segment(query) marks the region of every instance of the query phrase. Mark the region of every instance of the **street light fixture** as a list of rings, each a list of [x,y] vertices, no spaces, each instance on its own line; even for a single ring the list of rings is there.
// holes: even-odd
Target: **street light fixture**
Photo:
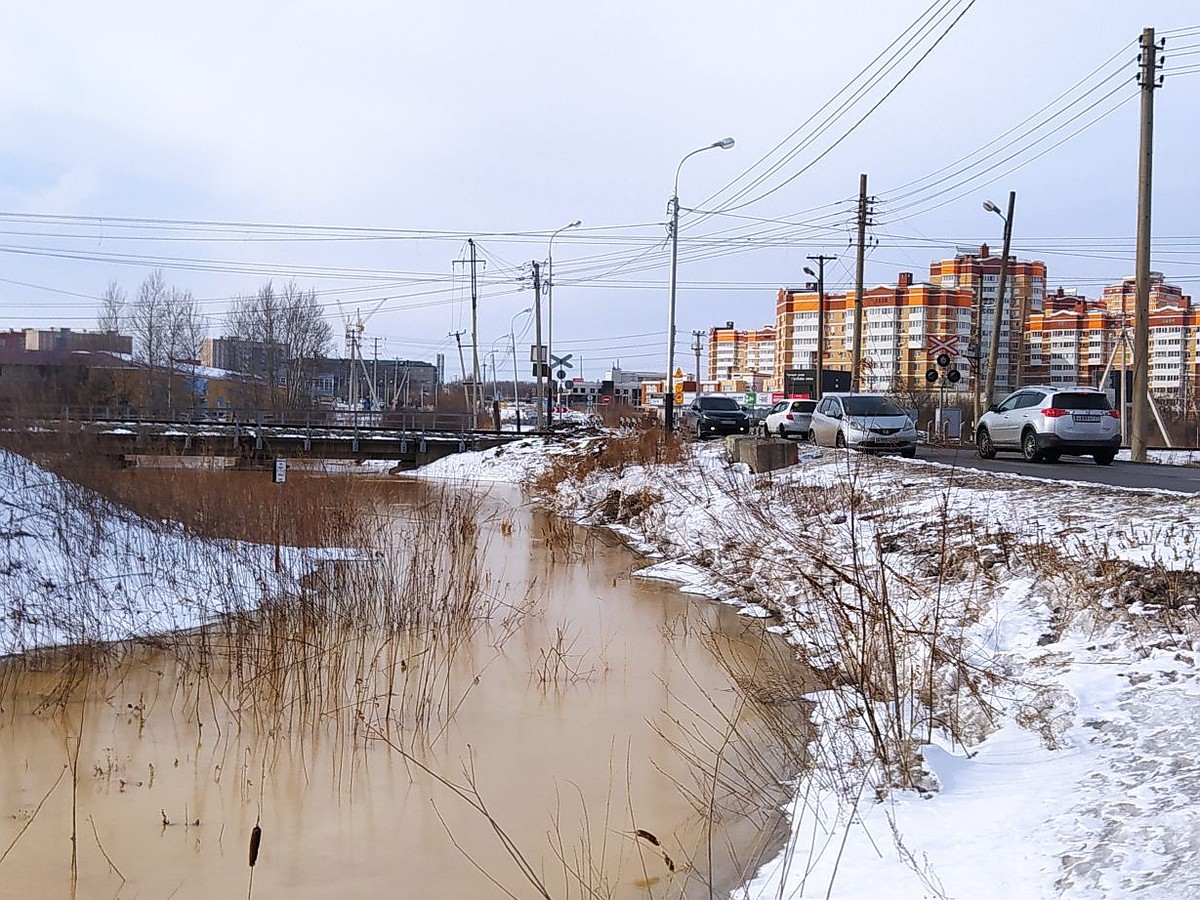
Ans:
[[[577,219],[553,232],[548,243],[547,272],[547,304],[548,310],[547,363],[553,365],[553,305],[552,301],[554,284],[553,273],[553,261],[552,250],[554,240],[561,231],[581,226],[581,220]],[[552,425],[552,414],[554,405],[547,396],[547,404],[546,421],[548,430]],[[547,393],[550,394],[549,379],[547,379]]]
[[[532,307],[527,307],[514,314],[510,321],[510,329],[509,334],[512,351],[513,375],[513,402],[516,419],[516,431],[520,433],[520,409],[518,395],[518,385],[517,378],[518,374],[515,338],[515,320],[520,316],[532,312]]]
[[[994,399],[995,378],[1000,336],[1003,320],[1003,306],[1008,269],[1015,199],[1015,192],[1010,192],[1006,216],[992,201],[986,201],[982,204],[984,209],[1001,217],[1004,222],[1004,231],[1002,257],[992,331],[989,347],[988,364],[985,391],[986,404],[990,407]],[[1010,329],[1010,355],[1012,351],[1012,342],[1013,336]],[[1021,322],[1018,326],[1023,330],[1025,323]]]
[[[728,150],[736,144],[732,137],[726,137],[709,145],[691,151],[682,158],[677,168],[670,205],[671,213],[671,234],[672,242],[670,274],[668,329],[667,372],[666,393],[664,399],[664,421],[666,429],[669,433],[674,430],[674,368],[676,292],[677,280],[677,263],[679,220],[678,183],[683,163],[692,156],[711,149]]]

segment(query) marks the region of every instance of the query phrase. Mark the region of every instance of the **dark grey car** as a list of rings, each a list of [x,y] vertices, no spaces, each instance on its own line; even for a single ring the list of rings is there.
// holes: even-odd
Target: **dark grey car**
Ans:
[[[715,395],[705,395],[695,399],[682,410],[680,416],[680,424],[698,438],[703,438],[715,435],[738,434],[750,434],[750,418],[735,399],[729,396]]]

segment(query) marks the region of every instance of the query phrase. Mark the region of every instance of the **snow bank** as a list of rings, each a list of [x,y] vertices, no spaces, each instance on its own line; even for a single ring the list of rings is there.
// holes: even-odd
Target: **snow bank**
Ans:
[[[45,646],[115,640],[162,634],[212,621],[218,615],[250,610],[267,598],[297,591],[297,580],[331,551],[279,548],[280,572],[275,569],[275,548],[232,541],[200,540],[173,523],[148,521],[42,469],[22,457],[0,450],[0,656]]]

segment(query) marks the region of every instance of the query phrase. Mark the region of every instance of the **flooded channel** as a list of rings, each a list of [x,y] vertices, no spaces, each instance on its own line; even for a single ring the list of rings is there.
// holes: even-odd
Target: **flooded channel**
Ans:
[[[671,587],[631,576],[642,562],[614,542],[527,507],[514,487],[498,486],[485,496],[421,483],[392,484],[379,518],[382,556],[411,558],[370,581],[378,603],[403,594],[421,599],[403,614],[337,599],[371,560],[348,563],[325,579],[321,600],[267,610],[259,617],[110,653],[102,663],[61,672],[54,659],[0,669],[0,897],[129,897],[698,898],[725,895],[776,852],[787,833],[778,810],[803,759],[802,677],[782,642],[726,606],[684,596]],[[248,866],[248,844],[256,823],[262,830],[256,866]],[[451,618],[429,614],[439,604]]]

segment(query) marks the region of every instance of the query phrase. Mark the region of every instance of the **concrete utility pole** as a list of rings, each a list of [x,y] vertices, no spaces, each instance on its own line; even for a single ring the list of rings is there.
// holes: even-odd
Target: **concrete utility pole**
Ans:
[[[1150,278],[1153,131],[1153,91],[1162,84],[1157,72],[1159,47],[1155,41],[1154,28],[1145,28],[1141,34],[1139,83],[1141,90],[1141,121],[1139,146],[1138,201],[1135,274],[1136,290],[1133,350],[1134,363],[1132,400],[1131,459],[1136,462],[1145,462],[1149,427],[1149,300]]]
[[[860,189],[858,205],[856,274],[855,283],[854,318],[851,371],[851,392],[859,392],[861,387],[861,357],[863,318],[863,302],[865,255],[865,238],[868,221],[867,174],[863,173],[860,177]]]
[[[1012,230],[1016,191],[1010,192],[1007,210],[1007,215],[1000,214],[999,209],[989,202],[984,204],[984,208],[1001,216],[1005,221],[1001,265],[995,311],[993,319],[993,328],[990,340],[984,402],[989,406],[993,403],[1000,336],[1003,322],[1003,308],[1009,263]],[[1010,355],[1012,351],[1012,334],[1010,329]]]
[[[473,239],[468,239],[470,251],[470,274],[472,325],[473,384],[474,412],[478,411],[481,405],[480,368],[478,349],[479,342],[477,312],[478,303],[477,288],[477,265],[476,246]]]
[[[695,355],[696,367],[695,365],[696,390],[697,396],[700,392],[700,385],[701,377],[700,373],[702,345],[702,340],[705,335],[705,331],[695,330],[692,332],[694,339],[692,349]]]
[[[547,361],[543,357],[541,305],[541,288],[540,267],[538,261],[532,261],[532,272],[535,296],[534,312],[535,320],[535,350],[533,354],[534,359],[535,395],[537,406],[536,424],[540,431],[545,425],[545,398],[543,386],[543,373]]]
[[[460,367],[462,372],[464,399],[468,413],[470,410],[470,399],[466,382],[466,377],[465,360],[461,341],[461,337],[464,332],[461,330],[449,334],[454,337],[457,343],[460,360]]]
[[[808,256],[807,258],[817,263],[818,269],[816,274],[818,299],[816,349],[814,371],[814,399],[821,399],[823,391],[823,364],[825,352],[825,325],[824,266],[827,261],[834,261],[836,257],[824,255]],[[804,272],[810,275],[815,275],[809,267],[805,267]]]

